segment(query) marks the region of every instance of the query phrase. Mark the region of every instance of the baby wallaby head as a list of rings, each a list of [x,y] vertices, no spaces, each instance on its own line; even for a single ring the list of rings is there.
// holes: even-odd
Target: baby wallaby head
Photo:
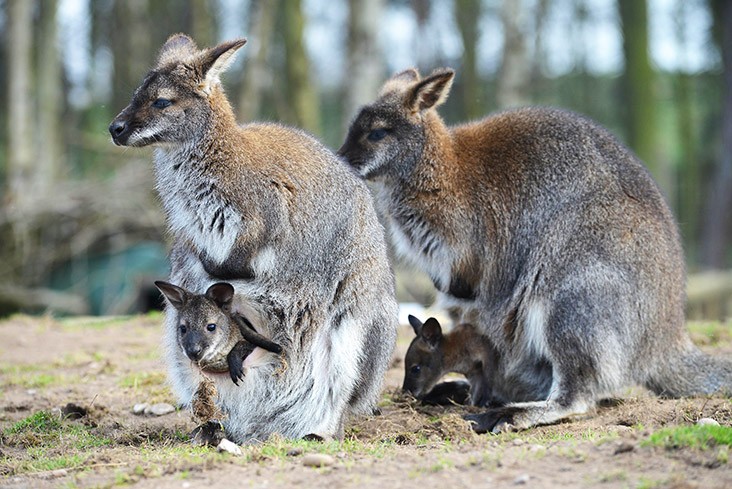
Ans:
[[[444,366],[444,350],[443,346],[444,338],[440,324],[435,318],[429,318],[423,323],[417,318],[410,315],[408,319],[416,335],[408,348],[405,358],[405,375],[402,390],[411,394],[418,399],[422,399],[434,386],[446,372]]]
[[[425,144],[424,120],[426,115],[444,102],[449,92],[454,76],[454,70],[443,68],[422,79],[416,69],[410,69],[399,73],[386,81],[377,99],[371,104],[364,106],[351,124],[345,141],[338,152],[363,178],[372,179],[388,174],[407,176],[410,168],[418,162]]]
[[[221,356],[229,352],[235,343],[241,338],[238,327],[231,321],[229,313],[234,295],[234,289],[232,285],[227,283],[217,283],[209,287],[205,294],[195,294],[175,285],[160,280],[154,283],[175,309],[177,313],[177,333],[178,343],[190,360],[210,369],[210,362],[219,361]],[[223,371],[228,369],[224,361],[221,366]]]
[[[201,137],[204,131],[210,128],[214,104],[228,104],[223,94],[219,77],[234,59],[234,55],[245,43],[246,39],[236,39],[211,48],[199,50],[191,38],[183,34],[177,34],[170,37],[161,49],[155,66],[146,76],[134,93],[130,104],[114,119],[108,128],[116,145],[139,147],[162,143],[171,144],[189,142]]]

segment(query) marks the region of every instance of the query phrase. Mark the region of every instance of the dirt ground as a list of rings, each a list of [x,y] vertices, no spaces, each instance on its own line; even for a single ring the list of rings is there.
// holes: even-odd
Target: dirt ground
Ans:
[[[653,442],[652,434],[669,427],[692,426],[701,418],[711,418],[720,423],[729,440],[732,428],[732,401],[721,397],[663,400],[638,389],[622,393],[621,399],[605,403],[593,413],[550,426],[499,435],[474,435],[462,420],[463,407],[424,407],[397,392],[403,375],[401,359],[411,338],[408,326],[401,329],[397,355],[386,381],[380,416],[351,420],[343,443],[272,440],[260,446],[243,447],[243,456],[234,456],[211,448],[191,446],[186,435],[196,426],[189,413],[181,409],[162,416],[134,415],[131,408],[137,403],[175,403],[167,387],[159,353],[160,315],[128,318],[97,318],[60,320],[20,316],[0,322],[0,487],[99,487],[174,488],[223,487],[277,488],[281,487],[362,488],[442,487],[629,488],[732,488],[732,471],[728,462],[729,443]],[[732,359],[731,324],[696,327],[694,338],[708,351]],[[315,468],[304,465],[308,454],[323,453],[331,465]]]

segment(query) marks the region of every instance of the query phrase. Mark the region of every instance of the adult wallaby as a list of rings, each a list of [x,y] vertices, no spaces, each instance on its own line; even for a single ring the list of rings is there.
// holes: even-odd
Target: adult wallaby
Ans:
[[[638,383],[661,395],[674,397],[732,391],[732,364],[705,355],[692,344],[684,327],[685,277],[683,255],[675,222],[654,181],[638,159],[606,130],[580,115],[551,108],[525,108],[500,113],[472,123],[447,128],[435,109],[446,100],[455,72],[441,68],[423,79],[415,69],[402,72],[387,80],[376,101],[360,109],[339,152],[364,178],[374,181],[376,204],[385,217],[396,251],[429,273],[442,301],[457,321],[478,325],[496,353],[501,377],[491,386],[496,395],[512,402],[512,383],[520,382],[529,399],[469,417],[477,431],[500,431],[512,425],[519,428],[551,422],[592,408],[598,398]]]
[[[347,413],[370,413],[374,409],[396,339],[397,307],[384,237],[365,184],[328,149],[304,132],[274,124],[238,125],[219,78],[246,40],[233,40],[201,51],[189,37],[180,34],[170,37],[160,51],[157,62],[134,93],[130,104],[114,119],[109,129],[116,144],[126,146],[155,146],[156,187],[165,210],[172,241],[170,282],[200,294],[212,283],[226,281],[235,286],[236,296],[244,299],[249,309],[241,314],[260,327],[260,333],[283,347],[282,369],[275,359],[249,371],[238,387],[226,379],[217,379],[216,389],[221,409],[228,415],[224,425],[230,439],[239,443],[265,438],[274,432],[290,438],[313,434],[325,437],[341,436]],[[177,344],[176,311],[167,311],[165,324],[165,355],[174,391],[183,404],[189,404],[200,382],[202,373]]]
[[[250,321],[246,317],[231,312],[235,296],[235,289],[230,283],[221,282],[211,285],[204,294],[195,294],[182,288],[164,281],[156,281],[155,285],[177,311],[177,333],[178,343],[190,360],[194,362],[204,371],[214,373],[228,373],[235,384],[242,380],[244,373],[244,362],[257,347],[279,355],[282,351],[282,347],[256,332]]]

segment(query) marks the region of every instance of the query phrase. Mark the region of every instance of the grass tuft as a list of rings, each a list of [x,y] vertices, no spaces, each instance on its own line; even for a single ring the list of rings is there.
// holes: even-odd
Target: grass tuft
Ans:
[[[659,446],[668,449],[690,448],[697,449],[706,450],[712,447],[721,446],[728,446],[732,445],[732,427],[720,426],[703,426],[694,425],[690,426],[683,426],[663,428],[650,435],[643,445],[650,446]]]

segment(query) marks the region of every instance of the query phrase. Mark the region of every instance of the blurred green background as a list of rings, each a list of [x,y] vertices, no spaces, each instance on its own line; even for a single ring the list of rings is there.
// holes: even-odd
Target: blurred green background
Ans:
[[[660,184],[679,221],[694,289],[690,290],[694,315],[728,316],[732,299],[732,13],[732,0],[17,0],[0,0],[0,87],[0,315],[19,311],[70,314],[122,314],[145,310],[160,303],[151,281],[167,276],[165,225],[153,186],[150,151],[114,148],[106,131],[110,120],[124,107],[170,33],[187,32],[203,47],[238,36],[249,41],[225,79],[226,90],[241,120],[275,120],[302,127],[337,148],[356,109],[373,98],[388,74],[414,66],[424,73],[445,65],[457,69],[456,85],[441,112],[449,123],[476,118],[507,107],[531,104],[556,105],[582,112],[610,128],[644,160]],[[417,275],[399,269],[400,299],[429,302],[429,286]]]

